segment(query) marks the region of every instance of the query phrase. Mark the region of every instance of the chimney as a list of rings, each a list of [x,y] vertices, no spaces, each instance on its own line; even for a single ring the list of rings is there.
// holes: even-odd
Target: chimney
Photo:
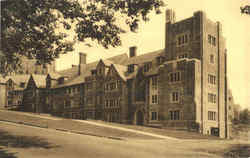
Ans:
[[[135,46],[133,46],[129,48],[129,57],[131,58],[137,56],[137,47]]]
[[[171,24],[175,23],[176,18],[175,15],[175,11],[172,9],[167,9],[166,12],[166,23],[171,23]]]
[[[87,55],[85,53],[79,52],[79,64],[86,64],[86,59]]]
[[[85,65],[86,65],[86,62],[87,54],[83,53],[84,52],[79,52],[79,66],[78,75],[81,75]]]

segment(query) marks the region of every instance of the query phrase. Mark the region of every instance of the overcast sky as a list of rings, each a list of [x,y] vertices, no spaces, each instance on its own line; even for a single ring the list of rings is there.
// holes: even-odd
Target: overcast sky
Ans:
[[[232,90],[234,96],[235,102],[241,105],[241,106],[250,108],[250,42],[250,15],[241,14],[240,7],[246,5],[250,5],[250,0],[168,0],[166,2],[167,6],[165,7],[174,9],[176,13],[176,20],[178,21],[193,16],[194,11],[202,10],[206,12],[208,18],[214,21],[220,21],[222,24],[223,34],[226,38],[227,42],[226,42],[228,53],[228,70],[229,86]],[[57,70],[68,68],[73,64],[79,64],[78,52],[83,52],[87,54],[87,62],[95,61],[101,58],[105,58],[128,52],[130,46],[138,46],[138,55],[165,48],[164,47],[165,21],[165,13],[159,15],[152,15],[149,22],[141,24],[138,33],[128,33],[122,36],[123,45],[121,47],[113,48],[107,50],[97,45],[90,48],[81,43],[76,45],[74,53],[70,53],[61,57],[56,62]]]

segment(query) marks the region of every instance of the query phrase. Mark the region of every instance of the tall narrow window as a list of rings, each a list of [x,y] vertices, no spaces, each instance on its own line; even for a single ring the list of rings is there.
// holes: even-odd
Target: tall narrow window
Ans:
[[[214,63],[215,62],[214,55],[210,55],[210,63]]]
[[[179,92],[173,92],[171,95],[171,100],[173,103],[178,102],[179,102],[180,99]]]
[[[152,112],[151,115],[151,120],[157,120],[157,112]]]

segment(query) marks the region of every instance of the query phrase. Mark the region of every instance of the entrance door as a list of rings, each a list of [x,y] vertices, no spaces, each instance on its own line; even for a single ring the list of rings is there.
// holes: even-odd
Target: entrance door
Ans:
[[[136,124],[139,125],[143,125],[144,120],[143,113],[140,111],[138,111],[136,115]]]

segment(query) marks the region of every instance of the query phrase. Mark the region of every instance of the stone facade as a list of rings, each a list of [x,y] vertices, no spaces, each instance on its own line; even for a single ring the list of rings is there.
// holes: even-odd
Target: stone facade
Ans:
[[[225,138],[230,136],[229,128],[230,124],[229,114],[230,110],[228,105],[227,66],[225,40],[222,34],[222,25],[218,22],[213,22],[207,18],[205,13],[200,11],[195,12],[193,16],[175,23],[175,13],[172,9],[166,11],[165,49],[141,55],[137,55],[136,47],[130,47],[128,55],[124,54],[90,63],[86,63],[86,54],[80,52],[80,61],[79,65],[59,72],[51,72],[47,74],[46,78],[32,75],[24,92],[24,104],[27,108],[26,111],[41,112],[50,112],[55,115],[69,118],[84,119],[97,119],[111,122],[126,123],[141,125],[167,127],[187,129],[210,135],[216,135],[220,137]]]

